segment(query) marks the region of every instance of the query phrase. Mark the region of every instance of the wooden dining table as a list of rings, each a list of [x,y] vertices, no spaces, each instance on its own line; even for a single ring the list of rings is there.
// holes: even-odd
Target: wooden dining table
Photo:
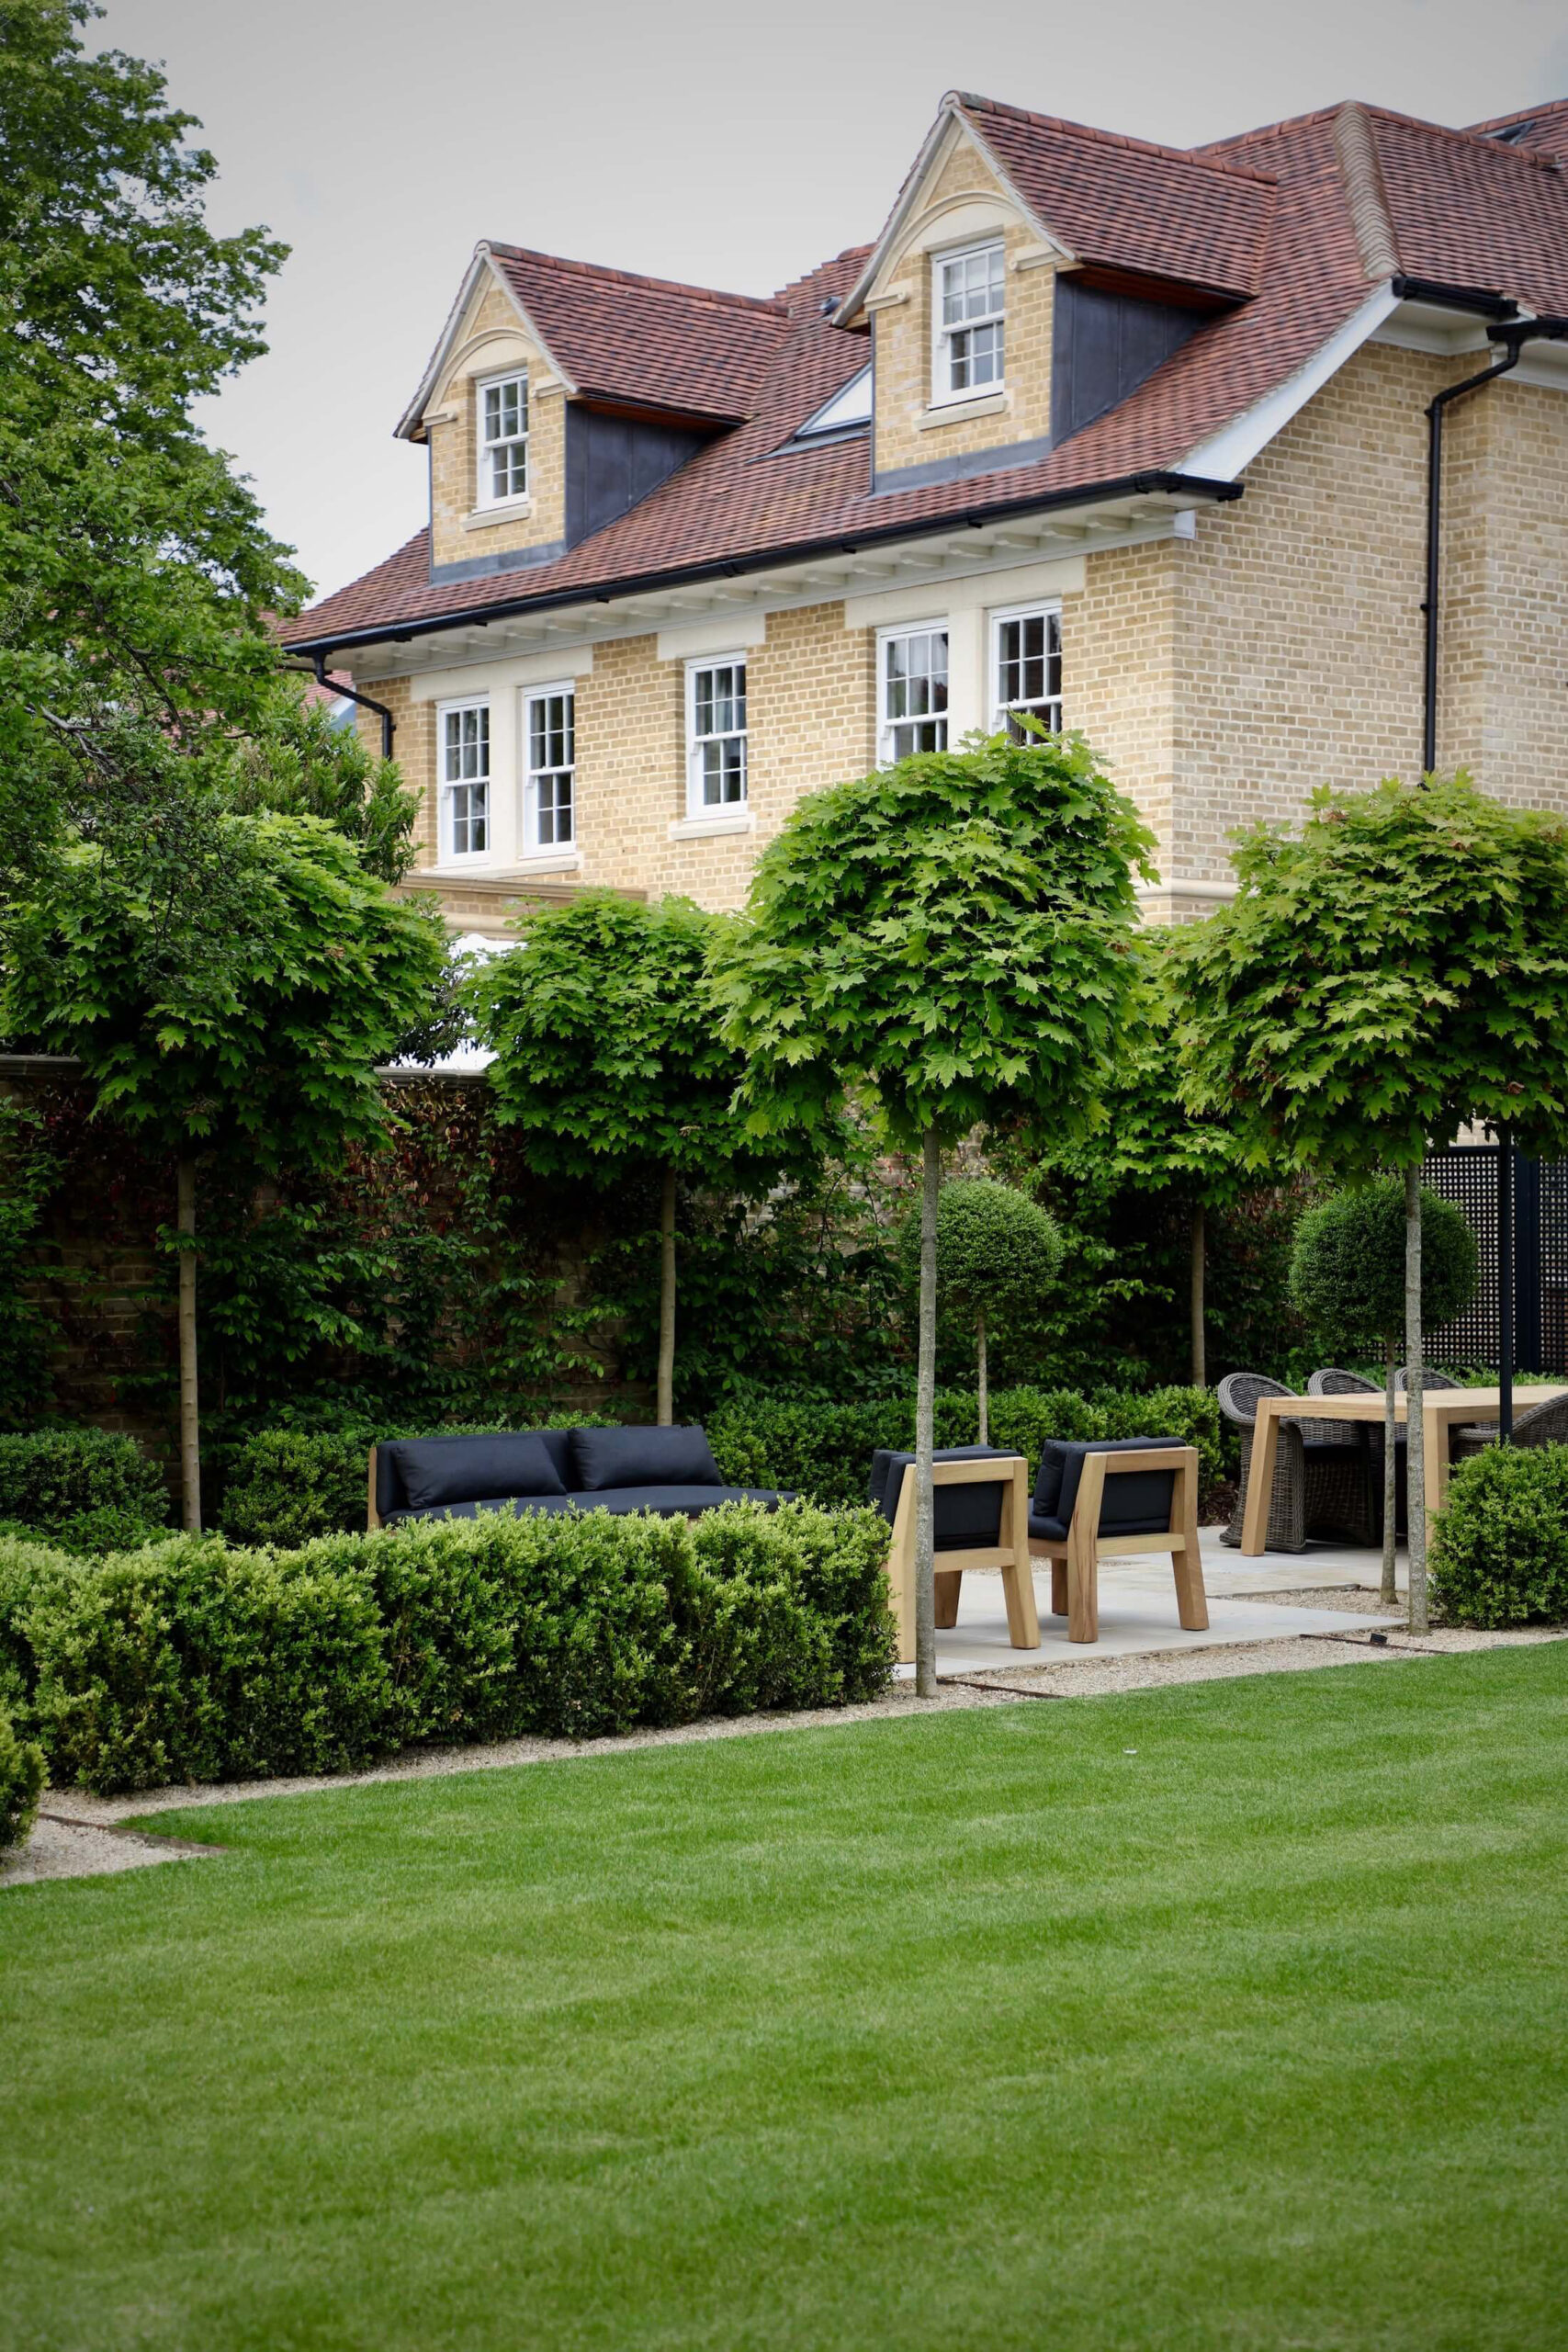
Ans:
[[[1383,1422],[1386,1398],[1371,1391],[1322,1396],[1264,1396],[1258,1400],[1240,1551],[1248,1556],[1263,1554],[1278,1450],[1280,1419]],[[1424,1484],[1428,1522],[1445,1501],[1449,1476],[1449,1431],[1454,1425],[1497,1422],[1502,1403],[1499,1388],[1441,1388],[1423,1392]],[[1568,1393],[1568,1384],[1514,1386],[1514,1408],[1521,1410]],[[1396,1422],[1405,1424],[1408,1398],[1401,1391],[1395,1397]]]

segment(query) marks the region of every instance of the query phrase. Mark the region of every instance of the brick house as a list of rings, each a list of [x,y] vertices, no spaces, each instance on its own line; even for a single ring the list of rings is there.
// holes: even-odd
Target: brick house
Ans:
[[[1229,890],[1225,832],[1244,820],[1296,817],[1311,786],[1418,771],[1424,737],[1428,405],[1437,392],[1514,351],[1511,372],[1448,412],[1440,532],[1437,764],[1466,763],[1499,797],[1568,810],[1568,345],[1550,336],[1568,310],[1568,100],[1460,131],[1351,103],[1191,151],[1176,151],[950,93],[874,246],[849,249],[763,301],[481,243],[398,433],[429,451],[429,527],[284,632],[389,715],[406,776],[424,788],[422,871],[461,929],[500,929],[510,902],[596,884],[738,904],[758,853],[805,792],[1025,710],[1087,734],[1158,836],[1156,921],[1203,911]]]

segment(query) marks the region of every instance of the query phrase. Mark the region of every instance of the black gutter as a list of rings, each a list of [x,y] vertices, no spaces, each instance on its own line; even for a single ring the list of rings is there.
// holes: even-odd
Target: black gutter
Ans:
[[[281,665],[295,674],[311,674],[321,687],[377,714],[381,719],[381,757],[389,761],[392,758],[396,721],[390,707],[351,686],[347,686],[329,678],[326,673],[326,656],[321,651],[311,652],[309,668],[303,663],[285,662]]]
[[[293,643],[289,649],[321,663],[333,650],[367,644],[399,643],[456,628],[483,626],[519,615],[539,613],[674,588],[884,546],[944,530],[982,527],[988,522],[1137,495],[1186,493],[1221,503],[1242,497],[1243,484],[1160,470],[1133,474],[1098,486],[1018,497],[910,521],[795,543],[762,552],[689,567],[629,575],[597,587],[579,586],[552,594],[449,612],[426,619],[385,622],[376,628]]]
[[[1416,301],[1504,322],[1513,322],[1519,318],[1518,305],[1511,299],[1489,290],[1464,288],[1396,275],[1391,281],[1392,291],[1399,300]]]

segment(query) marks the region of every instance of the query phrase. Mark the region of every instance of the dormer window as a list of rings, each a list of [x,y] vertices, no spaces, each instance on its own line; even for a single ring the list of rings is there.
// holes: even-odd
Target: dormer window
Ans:
[[[1003,383],[1004,366],[1005,260],[1003,244],[998,240],[934,257],[934,401],[964,400]]]
[[[479,418],[479,459],[478,504],[491,505],[521,498],[527,494],[528,400],[526,374],[518,373],[480,382],[478,387]]]

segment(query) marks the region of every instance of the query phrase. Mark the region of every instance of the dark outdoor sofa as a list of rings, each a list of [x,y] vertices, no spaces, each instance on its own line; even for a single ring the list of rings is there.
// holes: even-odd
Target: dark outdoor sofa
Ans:
[[[602,1509],[619,1514],[645,1511],[691,1518],[727,1503],[754,1501],[771,1510],[795,1498],[791,1491],[727,1487],[701,1427],[626,1426],[438,1436],[379,1443],[369,1452],[369,1527],[423,1519],[472,1518],[481,1511],[512,1509],[549,1513]]]

